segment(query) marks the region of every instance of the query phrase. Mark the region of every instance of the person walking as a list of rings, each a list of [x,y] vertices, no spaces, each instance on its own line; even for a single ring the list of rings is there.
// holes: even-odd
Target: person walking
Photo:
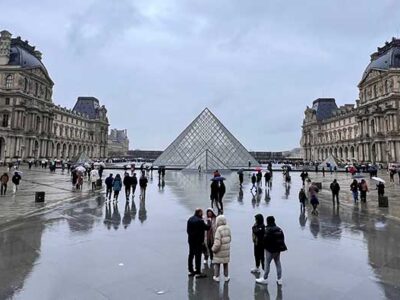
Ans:
[[[393,169],[389,169],[390,181],[390,182],[394,182],[394,176],[396,172],[396,170],[392,168]]]
[[[308,173],[304,171],[302,171],[302,173],[300,175],[302,182],[303,187],[305,185],[305,181],[308,177]]]
[[[212,247],[214,242],[214,238],[216,227],[216,216],[212,208],[208,208],[206,211],[206,223],[211,225],[210,229],[205,231],[205,238],[203,250],[204,256],[204,264],[208,264],[208,259],[209,257],[212,264],[213,262],[213,256]]]
[[[262,214],[258,214],[256,215],[255,216],[255,223],[252,228],[252,238],[254,246],[254,250],[255,266],[256,267],[251,270],[251,273],[255,274],[261,272],[261,270],[264,270],[265,264],[265,260],[264,247],[263,240],[265,232],[264,218]]]
[[[113,182],[114,180],[112,172],[105,180],[106,190],[106,198],[108,197],[109,201],[111,199],[112,193]]]
[[[104,170],[104,166],[102,162],[101,162],[99,166],[98,175],[99,175],[99,179],[102,179],[103,172]]]
[[[214,254],[214,273],[213,280],[219,283],[220,269],[222,263],[224,271],[225,282],[229,282],[230,278],[229,275],[228,264],[230,260],[230,254],[231,232],[230,228],[227,224],[226,219],[224,215],[219,215],[216,219],[216,230],[214,238],[214,243],[212,247],[212,250]]]
[[[322,172],[324,178],[325,176],[325,169],[326,168],[322,167]]]
[[[275,223],[275,218],[272,216],[268,216],[266,220],[267,221],[267,225],[265,229],[264,243],[265,253],[265,260],[266,258],[264,276],[260,278],[256,279],[256,283],[261,284],[268,284],[268,278],[270,270],[270,265],[273,259],[276,265],[277,275],[277,284],[282,286],[282,269],[280,259],[280,253],[287,250],[286,244],[285,243],[284,234],[281,228],[278,227]]]
[[[22,179],[20,174],[18,173],[20,172],[15,171],[13,177],[12,176],[12,181],[14,185],[14,192],[15,194],[17,190],[21,180]]]
[[[243,170],[239,170],[238,173],[240,187],[242,187],[244,179]]]
[[[305,209],[305,203],[307,199],[307,198],[304,188],[301,188],[299,192],[298,198],[299,196],[300,207],[303,212]]]
[[[261,170],[259,170],[256,175],[257,188],[257,192],[261,187],[262,183],[262,178],[263,176]]]
[[[99,175],[98,170],[94,168],[90,172],[90,179],[91,183],[92,191],[95,191],[96,189],[97,180],[99,179]]]
[[[144,175],[146,174],[142,174],[142,175],[139,180],[139,184],[141,192],[141,195],[142,199],[145,199],[146,190],[148,181],[147,177]]]
[[[271,175],[271,173],[268,169],[264,175],[265,181],[265,185],[266,187],[270,187]]]
[[[132,199],[135,195],[135,192],[137,184],[138,184],[138,180],[135,172],[134,172],[132,177],[131,178],[132,195]]]
[[[363,179],[362,179],[359,186],[360,194],[360,200],[365,203],[366,201],[367,194],[368,190],[368,187],[366,181]]]
[[[310,199],[310,203],[312,206],[313,207],[312,214],[317,215],[318,215],[318,210],[317,210],[319,203],[319,201],[317,195],[319,191],[318,187],[313,183],[312,183],[309,188]]]
[[[202,252],[204,245],[205,231],[209,230],[211,227],[210,221],[206,224],[202,218],[203,214],[202,209],[198,208],[195,211],[194,215],[189,218],[187,222],[187,230],[189,249],[188,262],[188,266],[189,276],[195,276],[198,278],[202,278],[207,276],[201,273],[201,258]],[[193,258],[195,261],[195,270],[193,267]]]
[[[219,189],[219,185],[217,180],[212,180],[212,182],[210,186],[211,192],[210,191],[211,208],[215,207],[214,206],[214,202],[218,209],[218,203]]]
[[[356,179],[354,179],[350,186],[350,190],[351,190],[354,202],[355,203],[357,203],[358,199],[358,191],[359,185]]]
[[[219,181],[218,194],[218,200],[217,204],[218,214],[223,214],[223,198],[226,191],[226,188],[224,183],[223,180],[221,180]]]
[[[334,179],[330,186],[330,187],[332,194],[332,201],[334,206],[335,204],[335,198],[336,200],[336,204],[339,205],[339,196],[340,186],[336,179]]]
[[[256,189],[257,192],[256,182],[257,180],[255,173],[254,172],[251,178],[251,179],[252,186],[250,190],[252,193],[253,189]]]
[[[125,192],[126,200],[129,201],[129,198],[131,190],[131,179],[128,172],[125,172],[124,176],[123,183],[125,190]]]
[[[1,195],[6,195],[7,187],[9,179],[9,177],[7,173],[6,172],[0,177],[1,187]]]
[[[383,197],[385,192],[385,186],[383,182],[379,182],[377,185],[378,197]]]
[[[114,193],[113,198],[116,203],[118,200],[119,192],[121,191],[122,187],[122,183],[121,176],[118,174],[117,174],[114,179],[112,185],[113,191]]]

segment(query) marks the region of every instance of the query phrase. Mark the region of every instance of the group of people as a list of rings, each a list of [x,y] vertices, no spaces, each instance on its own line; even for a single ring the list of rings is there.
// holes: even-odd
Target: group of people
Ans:
[[[5,196],[6,194],[9,180],[9,176],[7,172],[5,172],[1,175],[0,180],[1,187],[0,190],[0,194],[1,196]],[[11,180],[13,184],[13,192],[15,193],[18,189],[21,179],[22,179],[21,174],[19,171],[14,171],[14,173],[11,179]]]
[[[214,268],[213,281],[220,282],[221,265],[223,266],[224,282],[229,282],[230,245],[232,240],[231,231],[225,216],[223,214],[216,216],[212,208],[207,209],[205,218],[203,218],[203,209],[197,208],[193,216],[187,220],[187,231],[189,248],[188,265],[189,276],[196,276],[196,278],[202,278],[207,276],[201,270],[201,258],[204,253],[204,265],[208,264],[208,258]],[[255,223],[252,229],[252,236],[254,247],[255,268],[251,269],[251,273],[258,274],[264,269],[264,275],[256,280],[257,284],[267,284],[270,268],[270,263],[274,260],[277,271],[277,281],[278,285],[282,285],[282,270],[280,260],[280,253],[287,250],[282,229],[276,225],[274,216],[268,216],[266,219],[267,226],[264,225],[264,216],[258,213],[255,217]],[[196,263],[193,267],[193,259]]]
[[[132,176],[127,172],[125,172],[123,181],[119,173],[114,178],[112,173],[105,179],[106,191],[106,197],[109,201],[113,195],[113,201],[118,201],[118,197],[123,185],[125,189],[125,197],[128,202],[131,194],[134,199],[137,184],[139,184],[140,190],[140,197],[145,199],[146,187],[147,189],[148,180],[144,172],[143,172],[141,176],[138,181],[135,171]]]
[[[218,214],[223,214],[223,198],[225,194],[226,190],[225,184],[224,183],[224,179],[221,175],[218,170],[216,170],[213,175],[212,182],[210,187],[211,191],[210,196],[211,204],[211,208],[214,208],[214,203],[217,208],[218,212]]]

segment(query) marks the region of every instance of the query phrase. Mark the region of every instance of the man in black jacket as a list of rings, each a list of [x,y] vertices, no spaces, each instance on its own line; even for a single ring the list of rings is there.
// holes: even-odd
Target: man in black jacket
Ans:
[[[188,219],[187,224],[187,230],[189,247],[188,266],[189,276],[204,277],[206,276],[201,273],[201,258],[204,241],[205,235],[205,231],[211,229],[211,223],[206,224],[202,217],[203,213],[202,209],[197,208],[195,211],[194,215]],[[193,269],[193,258],[195,258],[195,266],[196,270]]]
[[[114,177],[113,179],[113,174],[111,174],[105,179],[106,191],[106,198],[110,199],[112,194],[112,188]]]
[[[339,196],[340,186],[336,179],[334,179],[330,186],[331,191],[332,193],[332,197],[333,205],[335,205],[335,199],[336,197],[336,202],[338,206],[339,204]]]
[[[273,259],[276,265],[277,273],[277,284],[282,286],[282,272],[280,260],[280,253],[287,250],[284,239],[284,234],[281,228],[275,225],[275,220],[273,216],[268,216],[266,220],[267,224],[265,231],[264,242],[265,255],[266,257],[264,277],[262,278],[256,279],[256,283],[263,284],[268,284],[268,277],[270,269],[270,264]]]

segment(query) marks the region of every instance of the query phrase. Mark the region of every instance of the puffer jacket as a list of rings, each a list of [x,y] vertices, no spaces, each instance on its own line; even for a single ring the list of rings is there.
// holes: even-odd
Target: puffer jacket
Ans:
[[[212,247],[212,250],[214,254],[213,262],[217,264],[229,263],[230,259],[230,253],[231,233],[230,228],[227,224],[225,216],[219,215],[216,219],[216,226],[217,226],[214,239],[214,243]]]

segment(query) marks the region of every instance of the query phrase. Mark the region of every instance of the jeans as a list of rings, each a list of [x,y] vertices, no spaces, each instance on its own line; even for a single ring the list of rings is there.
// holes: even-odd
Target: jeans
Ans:
[[[125,188],[125,192],[126,198],[128,201],[130,194],[131,189],[130,185],[126,185]]]
[[[188,264],[188,271],[192,273],[201,273],[201,265],[202,247],[204,247],[200,244],[189,243],[189,247]],[[195,259],[195,271],[193,268],[193,259]]]
[[[360,197],[362,202],[366,202],[366,200],[367,192],[365,191],[360,191]]]
[[[108,197],[110,200],[112,193],[112,187],[108,187],[107,185],[106,190],[106,199]]]
[[[265,261],[264,250],[263,246],[260,246],[254,245],[254,252],[255,262],[256,268],[259,268],[261,264],[262,269],[266,268],[265,267]]]
[[[352,193],[354,202],[356,202],[358,199],[358,191],[353,191]]]
[[[1,186],[1,195],[6,195],[7,188],[7,184],[2,183]]]
[[[336,199],[337,204],[339,204],[339,193],[332,193],[332,200],[334,204],[335,202],[335,197]]]
[[[278,280],[281,279],[282,275],[282,270],[280,260],[280,252],[278,252],[272,253],[266,250],[265,251],[266,264],[265,266],[264,279],[267,279],[270,271],[270,264],[273,259],[274,261],[276,266],[277,274],[277,278]]]
[[[220,273],[220,265],[222,264],[215,264],[214,267],[214,276],[219,277]],[[224,263],[223,266],[224,272],[224,276],[227,277],[229,276],[228,271],[228,263]]]

